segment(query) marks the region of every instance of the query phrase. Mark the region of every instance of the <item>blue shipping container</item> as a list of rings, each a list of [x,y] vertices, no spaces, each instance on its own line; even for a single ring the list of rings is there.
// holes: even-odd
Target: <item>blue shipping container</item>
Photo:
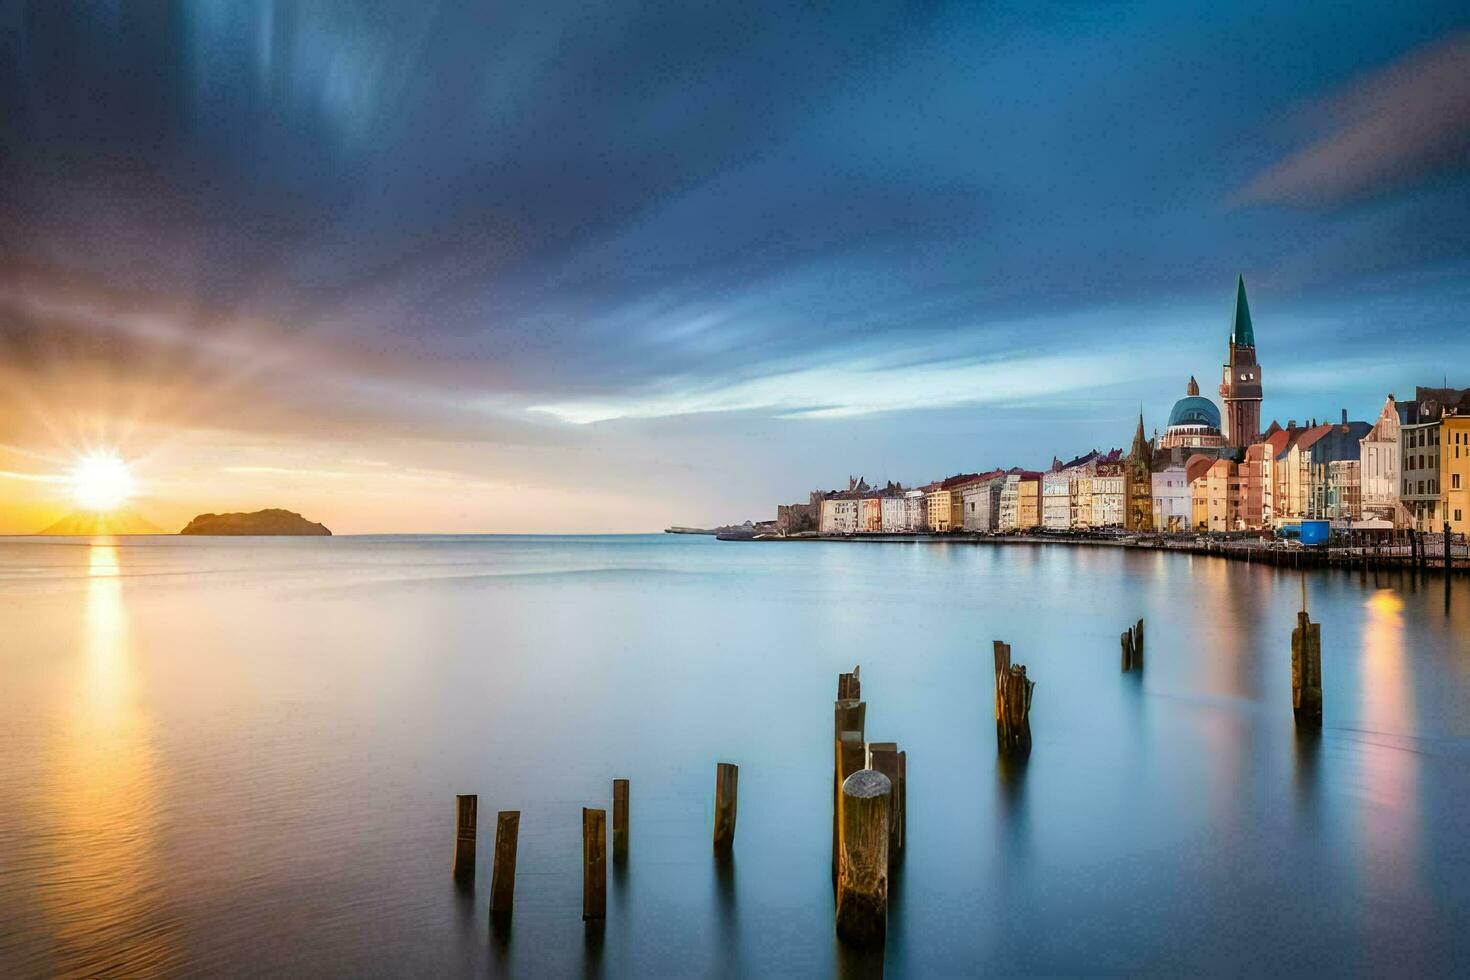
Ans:
[[[1300,526],[1300,541],[1305,545],[1326,544],[1329,537],[1329,522],[1324,520],[1303,520]]]

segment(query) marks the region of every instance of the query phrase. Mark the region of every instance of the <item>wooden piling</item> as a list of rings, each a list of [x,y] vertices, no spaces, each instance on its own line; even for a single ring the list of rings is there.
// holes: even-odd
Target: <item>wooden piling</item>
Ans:
[[[1133,632],[1133,669],[1142,670],[1144,665],[1144,619],[1140,616]]]
[[[626,860],[628,849],[629,827],[629,779],[613,779],[613,824],[612,837],[614,862]]]
[[[1444,571],[1447,577],[1452,571],[1453,563],[1452,550],[1452,530],[1450,522],[1446,520],[1443,524],[1443,563]]]
[[[1307,612],[1304,608],[1298,615],[1298,625],[1292,634],[1292,676],[1294,717],[1298,726],[1320,728],[1322,723],[1322,687],[1320,649],[1320,624],[1311,623]]]
[[[1122,672],[1128,672],[1132,669],[1133,647],[1133,638],[1131,629],[1123,632],[1120,637],[1121,647],[1121,653],[1120,660]]]
[[[1034,685],[1027,677],[1025,666],[1011,664],[1011,647],[997,639],[994,643],[995,679],[995,701],[998,750],[1003,754],[1023,756],[1029,753],[1032,742],[1029,721],[1029,713]]]
[[[869,769],[863,769],[849,776],[843,783],[842,822],[840,827],[842,862],[838,880],[835,921],[837,934],[844,941],[857,947],[882,943],[886,932],[889,858],[888,851],[889,834],[888,819],[893,784],[882,773]]]
[[[835,780],[837,791],[834,797],[834,826],[832,868],[835,882],[841,863],[841,855],[839,843],[842,799],[841,788],[847,777],[865,767],[866,747],[863,740],[863,733],[856,731],[841,731],[835,742]]]
[[[897,788],[899,823],[899,841],[901,852],[906,846],[907,811],[906,806],[906,751],[899,751],[898,756],[898,777]]]
[[[737,811],[738,766],[727,763],[718,763],[717,768],[713,841],[714,850],[718,853],[728,853],[732,847],[735,834]]]
[[[520,811],[499,811],[497,819],[490,909],[492,913],[510,913],[513,909]]]
[[[583,808],[583,920],[600,920],[605,918],[606,904],[606,811],[601,809]]]
[[[860,733],[865,732],[865,715],[866,703],[860,700],[846,699],[840,699],[834,703],[834,738],[843,731],[856,731]]]
[[[456,841],[452,875],[458,880],[473,881],[475,871],[477,823],[477,794],[456,795]]]
[[[895,742],[875,742],[868,745],[868,768],[883,774],[894,788],[894,792],[890,793],[888,818],[889,838],[888,848],[890,863],[896,859],[901,845],[900,836],[900,822],[901,818],[897,789],[899,782],[899,752]]]

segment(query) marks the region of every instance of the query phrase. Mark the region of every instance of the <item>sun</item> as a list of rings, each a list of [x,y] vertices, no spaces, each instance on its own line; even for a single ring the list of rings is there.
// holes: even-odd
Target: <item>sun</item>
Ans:
[[[133,494],[135,487],[133,477],[124,461],[112,452],[96,452],[81,458],[73,469],[69,479],[73,498],[79,506],[89,511],[104,512],[113,510],[125,503]]]

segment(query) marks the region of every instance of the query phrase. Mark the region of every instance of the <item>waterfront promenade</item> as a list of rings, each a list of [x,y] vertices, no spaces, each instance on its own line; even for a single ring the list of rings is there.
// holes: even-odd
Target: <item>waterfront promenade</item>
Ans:
[[[1151,550],[1215,556],[1231,560],[1297,568],[1332,567],[1362,567],[1416,569],[1428,572],[1446,571],[1443,534],[1420,534],[1417,548],[1402,531],[1378,533],[1367,532],[1321,548],[1254,536],[1193,534],[1167,535],[1114,535],[1076,532],[1023,534],[945,533],[862,533],[843,535],[804,535],[747,537],[727,540],[744,540],[797,542],[826,541],[925,544],[1108,547]],[[1453,538],[1448,571],[1463,574],[1470,570],[1470,542],[1461,534]]]

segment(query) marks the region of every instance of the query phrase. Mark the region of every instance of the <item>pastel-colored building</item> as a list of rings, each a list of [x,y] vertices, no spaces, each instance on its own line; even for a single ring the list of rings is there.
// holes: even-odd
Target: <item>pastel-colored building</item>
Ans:
[[[869,533],[879,533],[883,530],[882,521],[882,499],[877,496],[868,496],[860,499],[859,524],[858,528],[860,532]]]
[[[905,496],[890,495],[881,497],[881,530],[885,533],[902,533],[913,530],[909,523],[907,500]]]
[[[1065,530],[1071,527],[1072,492],[1070,476],[1064,472],[1055,471],[1043,474],[1041,481],[1041,526],[1049,530]]]
[[[1155,530],[1162,532],[1183,532],[1191,529],[1193,523],[1191,517],[1191,494],[1184,461],[1170,461],[1162,470],[1152,473],[1153,503],[1152,514]]]
[[[1441,427],[1442,441],[1440,455],[1442,462],[1441,481],[1444,519],[1450,523],[1452,534],[1470,534],[1470,399],[1466,399],[1457,408],[1446,412]]]
[[[929,531],[936,533],[945,533],[951,530],[954,511],[951,492],[941,486],[926,492],[926,521]]]
[[[822,501],[820,534],[853,534],[859,530],[859,500],[851,497],[841,496],[830,496]]]
[[[904,497],[906,530],[912,532],[920,532],[928,530],[926,491],[919,489],[907,491]]]
[[[1017,485],[1017,530],[1024,531],[1041,526],[1041,473],[1025,472],[1020,475]]]
[[[1400,503],[1400,434],[1401,421],[1398,407],[1393,396],[1389,395],[1373,427],[1360,444],[1360,494],[1362,515],[1365,519],[1391,521],[1396,527],[1405,525],[1407,516]]]
[[[1237,530],[1241,527],[1239,512],[1239,482],[1234,461],[1227,458],[1214,460],[1203,480],[1206,488],[1207,510],[1207,530],[1214,532]]]
[[[1093,527],[1123,527],[1125,523],[1126,501],[1126,467],[1122,462],[1098,463],[1096,475],[1092,478],[1092,513]]]

